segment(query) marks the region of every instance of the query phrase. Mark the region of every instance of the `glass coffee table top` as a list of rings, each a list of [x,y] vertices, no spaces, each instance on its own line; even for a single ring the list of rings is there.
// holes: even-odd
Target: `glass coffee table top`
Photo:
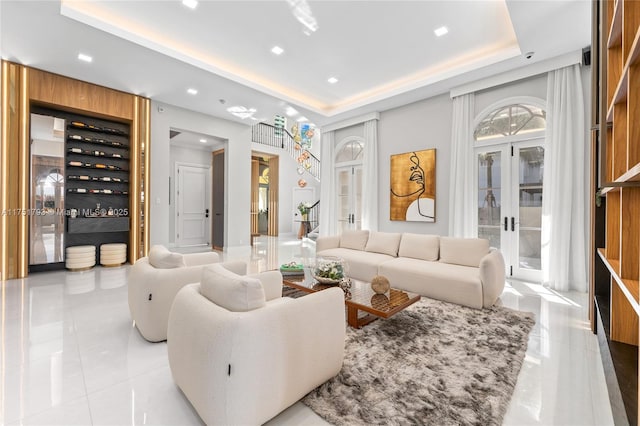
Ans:
[[[351,279],[351,286],[345,293],[345,302],[347,309],[348,323],[353,327],[358,328],[370,322],[378,317],[384,318],[388,318],[404,309],[419,300],[421,295],[402,290],[392,288],[383,294],[377,294],[373,291],[369,282]],[[287,276],[283,276],[283,283],[291,287],[310,293],[337,286],[333,285],[320,284],[312,277],[308,268],[305,268],[305,275]],[[368,313],[363,316],[358,314],[358,310]]]

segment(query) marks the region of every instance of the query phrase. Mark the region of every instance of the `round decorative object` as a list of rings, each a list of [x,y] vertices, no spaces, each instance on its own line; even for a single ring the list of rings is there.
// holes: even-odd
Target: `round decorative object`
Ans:
[[[346,264],[344,260],[340,258],[331,256],[320,256],[316,258],[315,265],[313,269],[313,275],[316,280],[322,284],[330,284],[335,285],[340,283],[346,276]]]
[[[299,179],[298,182],[299,187],[303,188],[306,187],[307,183],[305,179]]]
[[[302,175],[304,172],[306,170],[302,167],[298,167],[297,169],[297,173],[300,175]]]
[[[390,284],[388,279],[381,275],[377,275],[379,276],[376,276],[372,279],[371,286],[375,293],[379,294],[383,294],[387,292],[390,288]]]
[[[388,297],[386,295],[382,294],[374,294],[371,298],[371,306],[375,308],[375,309],[384,310],[389,310],[390,308],[390,301]]]

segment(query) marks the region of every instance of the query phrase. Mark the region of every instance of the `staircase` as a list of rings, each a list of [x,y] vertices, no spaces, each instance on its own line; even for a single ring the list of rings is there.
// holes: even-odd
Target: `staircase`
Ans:
[[[291,157],[298,162],[298,166],[300,174],[308,173],[320,182],[320,160],[299,144],[286,129],[276,127],[266,123],[258,123],[252,127],[252,141],[258,143],[273,147],[280,148],[288,152]]]

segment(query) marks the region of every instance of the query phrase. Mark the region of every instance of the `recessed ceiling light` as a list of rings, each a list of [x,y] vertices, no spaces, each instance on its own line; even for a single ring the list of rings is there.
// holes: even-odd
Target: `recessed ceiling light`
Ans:
[[[78,59],[85,62],[91,63],[92,61],[92,57],[88,55],[81,53],[78,54]]]
[[[338,79],[335,77],[330,77],[327,81],[332,84],[334,84],[338,82]]]
[[[207,139],[200,139],[201,144],[202,143],[206,143],[207,141]]]
[[[197,95],[198,91],[198,90],[193,88],[189,88],[188,90],[187,88],[187,92],[192,95]]]
[[[448,29],[445,25],[434,30],[435,35],[439,37],[440,37],[448,33]]]
[[[270,51],[276,55],[281,55],[284,51],[284,49],[279,46],[275,45]]]
[[[198,1],[196,0],[182,0],[182,4],[187,7],[194,9],[197,7],[198,3]]]
[[[285,111],[288,117],[289,115],[290,117],[298,114],[298,111],[294,108],[290,106],[287,106],[285,110]]]
[[[302,116],[298,118],[297,121],[300,122],[304,122],[309,120],[304,116]]]

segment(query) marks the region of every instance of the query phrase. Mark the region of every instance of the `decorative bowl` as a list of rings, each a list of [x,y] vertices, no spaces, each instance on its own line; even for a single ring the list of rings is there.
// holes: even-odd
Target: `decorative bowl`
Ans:
[[[316,259],[312,275],[320,284],[339,284],[342,279],[346,277],[346,264],[344,259],[338,257],[324,256],[318,256]]]

